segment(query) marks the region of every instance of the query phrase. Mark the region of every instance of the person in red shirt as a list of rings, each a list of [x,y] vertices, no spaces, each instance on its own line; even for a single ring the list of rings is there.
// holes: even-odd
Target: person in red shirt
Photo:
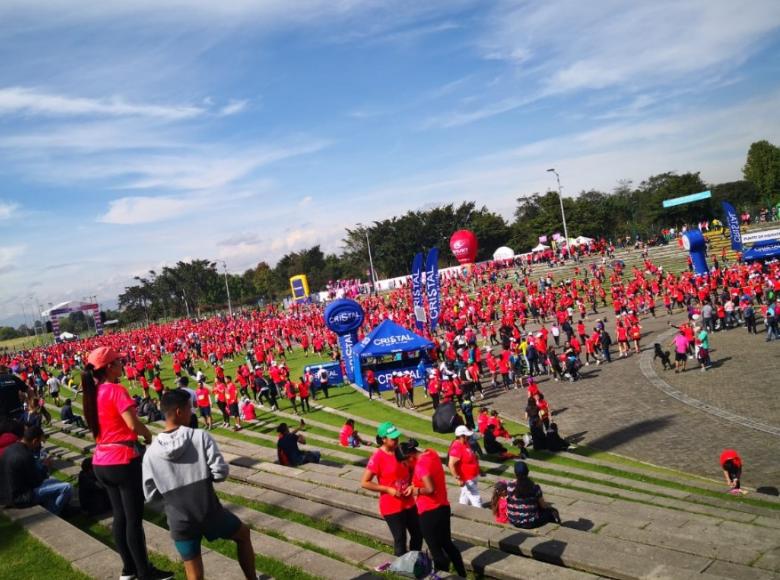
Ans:
[[[158,570],[149,562],[143,529],[144,498],[142,484],[142,464],[137,442],[140,435],[148,445],[152,440],[151,432],[137,417],[135,403],[124,386],[119,382],[123,372],[120,354],[109,347],[99,347],[89,354],[82,378],[84,416],[96,442],[93,458],[94,474],[108,494],[113,514],[113,537],[123,564],[122,575],[157,579],[173,578],[173,574]]]
[[[459,503],[465,505],[471,505],[475,507],[482,507],[482,502],[477,484],[480,471],[478,458],[468,441],[473,434],[465,425],[459,425],[455,431],[455,439],[449,449],[449,461],[448,466],[451,473],[457,480],[461,488]]]
[[[397,459],[396,451],[401,433],[396,426],[389,422],[383,422],[377,428],[377,443],[379,447],[369,459],[361,481],[361,488],[379,493],[379,511],[390,529],[394,542],[394,554],[399,557],[407,552],[407,532],[409,536],[409,550],[421,550],[423,541],[418,514],[412,494],[411,477],[408,467]]]
[[[400,445],[401,455],[412,473],[412,494],[415,498],[422,534],[433,558],[435,570],[449,572],[451,562],[460,577],[466,578],[466,572],[462,556],[452,540],[451,527],[451,509],[447,494],[445,474],[440,457],[434,449],[427,449],[421,453],[418,449],[416,440],[412,439]]]
[[[309,402],[310,398],[310,383],[303,377],[299,377],[299,381],[297,385],[298,393],[301,403],[301,412],[310,412],[310,406]]]
[[[339,444],[345,447],[358,447],[361,445],[370,445],[370,442],[363,440],[356,429],[354,419],[347,419],[339,434]]]
[[[229,416],[234,418],[235,423],[233,429],[234,431],[238,431],[242,429],[238,403],[238,390],[236,386],[233,382],[231,376],[226,376],[227,382],[225,392],[225,400],[229,412]],[[228,425],[229,423],[229,418],[228,419]]]
[[[155,373],[153,380],[152,385],[160,401],[164,390],[164,387],[159,375],[159,373]]]
[[[727,484],[730,488],[729,493],[736,495],[746,494],[747,492],[741,488],[741,483],[742,461],[737,451],[733,449],[726,449],[721,453],[720,460],[720,464]]]
[[[216,400],[217,405],[221,412],[223,417],[223,427],[229,427],[229,415],[226,400],[226,395],[227,387],[223,381],[217,380],[214,386],[213,390]]]
[[[295,386],[293,382],[288,379],[284,381],[284,392],[285,396],[290,403],[296,415],[299,414],[296,401],[297,397],[297,394]]]
[[[373,394],[376,393],[376,397],[380,397],[380,393],[378,381],[376,380],[375,373],[373,369],[368,369],[366,372],[366,382],[369,399],[373,399]]]
[[[198,380],[198,385],[195,393],[198,410],[201,416],[205,420],[207,430],[211,430],[213,427],[211,413],[211,403],[210,392],[205,383],[205,379]]]

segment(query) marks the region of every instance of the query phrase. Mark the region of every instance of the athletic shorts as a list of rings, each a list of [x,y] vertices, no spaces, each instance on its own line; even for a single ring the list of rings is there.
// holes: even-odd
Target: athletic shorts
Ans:
[[[201,555],[201,542],[203,537],[210,541],[218,539],[230,539],[237,533],[243,523],[234,514],[227,510],[223,510],[213,521],[209,522],[204,531],[202,536],[193,539],[185,540],[176,540],[174,543],[177,550],[184,561],[192,560]]]
[[[229,405],[229,412],[230,416],[237,417],[239,416],[239,408],[237,403],[233,403]]]
[[[204,418],[212,416],[211,415],[211,408],[209,407],[198,407],[200,414],[200,416]]]
[[[686,361],[687,359],[687,354],[685,353],[675,352],[675,360],[679,362]]]

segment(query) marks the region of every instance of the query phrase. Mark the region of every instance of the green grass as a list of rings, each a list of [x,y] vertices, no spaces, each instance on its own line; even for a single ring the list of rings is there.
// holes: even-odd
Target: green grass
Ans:
[[[51,333],[48,333],[36,336],[26,336],[0,341],[0,349],[8,349],[12,351],[30,349],[39,346],[48,345],[54,342],[53,336]]]
[[[61,580],[90,580],[88,576],[72,568],[69,562],[57,554],[45,545],[34,538],[20,525],[0,514],[0,563],[0,580],[48,580],[52,579]]]
[[[116,546],[111,529],[86,514],[79,514],[69,521],[99,541],[115,550]],[[173,561],[166,557],[153,551],[149,550],[148,554],[150,562],[157,568],[166,570],[173,571],[175,576],[175,580],[186,580],[183,563]]]

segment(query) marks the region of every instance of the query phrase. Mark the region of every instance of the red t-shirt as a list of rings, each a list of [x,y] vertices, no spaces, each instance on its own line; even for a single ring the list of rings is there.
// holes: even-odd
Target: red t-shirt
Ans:
[[[98,386],[97,407],[100,429],[100,433],[96,440],[97,444],[94,452],[93,465],[122,465],[127,464],[134,458],[138,457],[137,451],[132,447],[116,444],[120,442],[137,442],[137,434],[127,426],[121,414],[129,409],[135,410],[136,404],[122,384],[105,383]]]
[[[378,449],[369,460],[366,468],[376,476],[379,484],[388,487],[393,487],[400,492],[410,485],[411,478],[407,467],[398,461],[394,455]],[[394,514],[415,506],[413,497],[398,497],[382,492],[379,499],[379,511],[382,516]]]
[[[196,391],[197,406],[203,408],[210,407],[209,389],[205,387],[198,388]]]
[[[225,402],[226,398],[226,387],[224,383],[217,382],[213,389],[216,396],[218,402]]]
[[[470,481],[476,478],[480,473],[478,459],[475,453],[467,443],[465,444],[458,439],[451,444],[449,451],[449,456],[461,459],[456,465],[456,471],[461,479],[465,481]]]
[[[226,391],[226,401],[228,405],[233,404],[237,402],[237,390],[234,384],[232,383],[228,383]]]
[[[423,477],[429,476],[433,482],[434,491],[432,495],[418,495],[416,501],[418,512],[420,514],[440,507],[449,505],[445,475],[441,460],[436,451],[427,448],[419,457],[415,466],[412,481],[413,486],[420,488],[424,486]]]
[[[353,435],[354,429],[352,426],[345,424],[342,428],[340,432],[339,441],[342,446],[349,446],[349,438]]]

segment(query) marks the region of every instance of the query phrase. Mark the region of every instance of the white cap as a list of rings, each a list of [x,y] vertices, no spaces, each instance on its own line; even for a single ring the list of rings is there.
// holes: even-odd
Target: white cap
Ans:
[[[472,436],[473,432],[470,430],[464,425],[459,425],[455,430],[455,435],[456,437],[467,436]]]

